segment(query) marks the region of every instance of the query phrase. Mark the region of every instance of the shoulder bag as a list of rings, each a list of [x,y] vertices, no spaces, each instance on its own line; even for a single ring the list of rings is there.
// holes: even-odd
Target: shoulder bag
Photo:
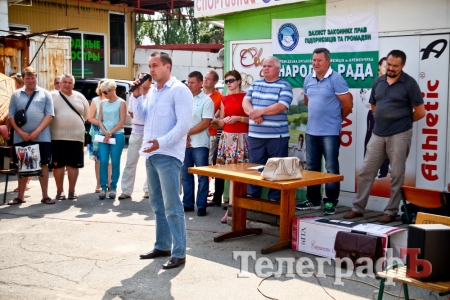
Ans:
[[[25,108],[26,109],[22,109],[16,112],[14,116],[14,120],[17,126],[20,127],[21,127],[26,124],[27,120],[26,112],[30,104],[36,93],[36,91],[35,90],[29,99],[29,100]]]
[[[298,157],[283,157],[281,158],[269,158],[266,164],[262,173],[261,174],[262,178],[271,181],[277,181],[288,180],[301,179],[302,177],[300,169],[300,165]]]
[[[78,112],[70,103],[67,99],[62,93],[63,92],[59,92],[60,95],[68,105],[81,119],[83,123],[83,127],[85,122],[83,118]],[[84,144],[87,145],[92,143],[92,138],[90,134],[90,133],[85,130],[84,137]]]
[[[382,248],[381,237],[374,236],[370,236],[370,235],[352,232],[339,231],[336,236],[335,244],[334,249],[336,253],[336,257],[341,259],[346,258],[350,259],[353,263],[353,268],[366,265],[362,260],[358,261],[358,259],[366,258],[371,260],[374,266],[377,261],[382,255]],[[348,269],[348,265],[343,260],[342,262],[341,267]]]

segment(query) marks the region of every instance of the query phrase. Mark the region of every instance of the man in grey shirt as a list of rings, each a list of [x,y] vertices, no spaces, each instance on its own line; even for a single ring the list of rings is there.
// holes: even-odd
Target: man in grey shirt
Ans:
[[[345,219],[351,219],[362,216],[376,176],[381,165],[387,157],[390,161],[391,166],[390,191],[390,199],[379,222],[384,223],[392,222],[396,217],[401,199],[400,189],[405,177],[405,167],[411,144],[413,122],[417,121],[425,116],[424,102],[417,82],[410,76],[402,71],[406,61],[406,56],[404,52],[399,50],[392,50],[387,57],[387,73],[375,79],[369,101],[374,115],[375,123],[372,136],[369,141],[361,170],[358,176],[358,190],[353,202],[353,209],[344,216]]]
[[[54,116],[54,110],[52,97],[48,91],[37,86],[37,80],[35,68],[29,67],[22,70],[22,76],[25,86],[15,91],[11,97],[9,112],[9,121],[14,130],[14,146],[19,146],[24,147],[33,144],[38,144],[41,161],[42,175],[39,179],[42,192],[42,198],[41,203],[48,204],[56,203],[48,195],[48,165],[51,161],[51,137],[48,125],[52,120]],[[15,199],[8,202],[9,205],[14,205],[24,203],[24,194],[27,181],[26,176],[19,179],[19,192]],[[16,112],[26,107],[29,100],[34,93],[34,96],[26,112],[27,122],[21,128],[17,125],[14,119]],[[13,155],[13,160],[17,163],[18,159],[14,148]]]

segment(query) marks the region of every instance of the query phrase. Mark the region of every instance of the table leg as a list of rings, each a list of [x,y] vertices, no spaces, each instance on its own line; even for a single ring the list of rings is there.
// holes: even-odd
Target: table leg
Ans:
[[[404,292],[404,296],[405,300],[409,300],[410,299],[409,296],[408,285],[405,283],[403,283]]]
[[[244,236],[248,235],[259,234],[263,233],[261,228],[248,228],[246,229],[237,231],[233,231],[214,237],[214,242],[220,242],[227,239],[235,238]]]
[[[295,215],[295,197],[296,189],[289,190],[285,190],[281,191],[280,206],[280,211],[279,218],[280,216],[279,235],[279,241],[273,245],[262,249],[261,252],[263,254],[267,254],[278,251],[290,248],[291,244],[292,227],[292,223]]]
[[[383,298],[384,290],[385,280],[383,277],[380,282],[378,297],[378,300],[382,300]]]
[[[248,235],[257,234],[262,234],[262,228],[246,228],[246,209],[239,207],[236,203],[232,203],[232,230],[229,232],[218,236],[214,238],[214,242],[220,242],[226,239],[234,238]],[[233,192],[234,198],[239,197],[245,197],[247,192],[247,184],[234,181],[233,184],[234,194]]]
[[[6,172],[5,188],[4,193],[3,204],[7,203],[6,202],[7,191],[9,176],[9,172]]]

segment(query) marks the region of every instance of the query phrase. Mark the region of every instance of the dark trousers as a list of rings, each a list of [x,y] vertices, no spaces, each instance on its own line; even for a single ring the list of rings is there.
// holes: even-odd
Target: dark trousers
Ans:
[[[288,151],[289,137],[271,138],[256,138],[248,136],[249,148],[249,162],[259,164],[265,165],[268,159],[274,157],[288,157]],[[248,185],[247,193],[253,197],[257,198],[261,198],[262,191],[262,187],[253,185]],[[281,190],[269,189],[268,196],[270,200],[275,200],[280,201]]]

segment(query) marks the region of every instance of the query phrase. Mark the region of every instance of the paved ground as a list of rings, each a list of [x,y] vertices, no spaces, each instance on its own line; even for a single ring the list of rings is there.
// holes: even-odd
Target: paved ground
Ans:
[[[42,205],[38,179],[31,181],[30,189],[26,194],[26,203],[19,206],[0,206],[0,299],[247,299],[376,299],[378,283],[377,279],[352,277],[355,281],[343,280],[343,286],[333,284],[336,278],[294,277],[288,274],[265,280],[255,274],[255,261],[250,258],[248,278],[238,278],[241,262],[233,259],[233,251],[256,251],[256,258],[263,257],[276,265],[277,259],[286,258],[293,260],[304,257],[314,260],[313,256],[290,250],[286,250],[262,256],[259,250],[277,240],[277,228],[264,224],[249,222],[249,226],[264,228],[265,234],[215,243],[213,237],[230,229],[228,225],[219,223],[224,211],[218,207],[209,208],[207,217],[197,217],[196,213],[186,213],[188,245],[186,266],[171,270],[164,270],[160,267],[168,258],[158,258],[154,260],[139,260],[139,254],[153,249],[155,224],[148,200],[142,198],[143,193],[139,187],[131,200],[108,200],[100,201],[94,192],[95,182],[93,163],[86,158],[86,166],[81,171],[77,186],[78,201],[60,201],[55,205]],[[436,294],[430,295],[424,290],[410,289],[410,296],[414,298],[431,299],[441,299]],[[141,187],[145,179],[144,160],[140,160],[136,186]],[[12,191],[17,185],[16,177],[11,178],[7,200],[13,199],[15,195]],[[386,288],[396,296],[387,296],[383,299],[397,299],[400,289],[400,285]],[[52,198],[57,193],[52,177],[49,186]],[[333,275],[335,269],[331,266],[325,265],[324,273]],[[4,189],[4,174],[1,178],[0,191]],[[126,149],[122,158],[122,167],[125,163]],[[283,272],[293,272],[284,267]]]

